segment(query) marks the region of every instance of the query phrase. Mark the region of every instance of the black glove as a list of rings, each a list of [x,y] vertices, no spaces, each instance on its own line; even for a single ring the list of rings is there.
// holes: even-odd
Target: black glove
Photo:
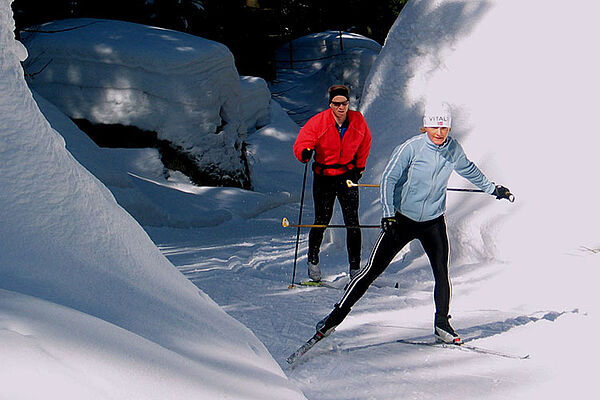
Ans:
[[[514,201],[514,196],[510,191],[509,189],[505,187],[497,184],[492,195],[496,196],[496,199],[500,200],[501,199],[506,199],[512,202]]]
[[[301,161],[302,163],[306,163],[310,161],[313,155],[314,151],[313,149],[307,148],[301,151]]]
[[[381,219],[381,224],[382,230],[386,233],[395,234],[397,226],[397,221],[395,217],[385,217]]]
[[[351,171],[352,180],[354,183],[358,183],[361,178],[364,171],[364,169],[362,168],[356,168]]]

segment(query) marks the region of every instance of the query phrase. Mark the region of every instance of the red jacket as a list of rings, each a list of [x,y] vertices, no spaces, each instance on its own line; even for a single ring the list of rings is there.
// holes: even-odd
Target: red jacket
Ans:
[[[337,129],[335,120],[331,109],[327,109],[314,116],[301,128],[293,148],[294,153],[298,160],[302,161],[301,152],[307,148],[315,150],[315,162],[313,166],[315,173],[331,176],[340,175],[355,168],[364,169],[369,154],[371,143],[371,134],[363,116],[359,111],[348,110],[347,115],[349,125],[342,139]]]

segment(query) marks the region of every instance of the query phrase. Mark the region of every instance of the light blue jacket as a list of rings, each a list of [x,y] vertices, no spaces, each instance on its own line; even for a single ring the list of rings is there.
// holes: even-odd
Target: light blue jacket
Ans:
[[[436,218],[445,212],[446,204],[446,191],[449,178],[453,170],[487,193],[491,194],[495,188],[494,184],[487,179],[474,163],[467,158],[460,144],[454,139],[449,136],[444,144],[440,146],[433,143],[425,132],[407,140],[395,149],[382,175],[380,191],[381,201],[383,208],[383,217],[391,217],[397,211],[415,221],[427,221]]]

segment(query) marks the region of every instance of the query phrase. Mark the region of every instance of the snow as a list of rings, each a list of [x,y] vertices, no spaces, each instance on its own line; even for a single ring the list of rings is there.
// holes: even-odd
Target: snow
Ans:
[[[267,398],[275,392],[279,398],[303,398],[298,389],[288,381],[263,344],[244,326],[230,317],[204,293],[182,276],[160,252],[137,222],[120,207],[107,189],[66,151],[64,139],[47,123],[27,87],[19,61],[23,48],[14,41],[12,14],[9,1],[2,0],[1,44],[2,49],[0,90],[3,94],[0,101],[2,156],[0,210],[2,251],[0,255],[0,315],[3,355],[1,392],[3,398],[38,398],[42,396],[97,399],[112,398],[144,399],[187,398]]]
[[[329,31],[307,35],[296,39],[291,42],[293,54],[290,61],[290,44],[285,45],[276,50],[277,70],[277,78],[270,87],[274,97],[296,122],[302,125],[312,116],[327,107],[327,89],[334,84],[343,84],[350,88],[350,100],[355,107],[359,104],[365,81],[372,66],[382,47],[376,41],[355,33],[334,31]]]
[[[34,32],[24,32],[22,37],[31,55],[26,65],[32,87],[72,118],[85,119],[96,124],[118,124],[135,126],[141,129],[157,132],[159,139],[168,140],[194,158],[199,167],[206,169],[210,167],[223,174],[239,175],[244,173],[240,149],[247,132],[267,123],[270,95],[265,81],[259,78],[239,77],[230,51],[222,44],[183,33],[126,22],[95,19],[69,19],[40,25]],[[256,100],[251,102],[245,101],[250,97]]]
[[[13,38],[11,12],[1,12],[0,101],[2,173],[0,199],[0,241],[0,347],[3,357],[0,398],[37,398],[57,393],[65,398],[259,398],[360,399],[468,399],[593,398],[596,351],[588,339],[599,328],[596,286],[599,275],[600,242],[597,237],[597,172],[592,164],[596,132],[588,123],[593,113],[598,60],[576,56],[595,46],[594,19],[600,6],[581,1],[563,7],[545,1],[410,1],[392,28],[376,62],[360,65],[362,75],[371,70],[358,103],[373,132],[373,147],[363,182],[377,182],[393,147],[417,133],[425,100],[441,97],[453,107],[453,134],[489,178],[510,188],[517,198],[514,204],[477,193],[450,193],[447,217],[451,245],[452,325],[473,345],[513,355],[530,355],[524,360],[398,343],[402,339],[431,340],[433,311],[431,270],[418,243],[411,244],[373,285],[334,334],[316,346],[292,367],[284,359],[314,333],[314,326],[341,297],[341,289],[288,287],[292,275],[296,230],[281,227],[281,217],[297,220],[304,167],[293,158],[291,147],[299,129],[276,100],[269,103],[270,123],[247,136],[249,159],[255,191],[192,186],[180,173],[164,172],[155,149],[99,149],[42,94],[28,92],[18,61],[26,52]],[[282,104],[307,104],[310,111],[324,106],[323,92],[343,66],[339,64],[323,73],[286,76],[289,85],[308,89],[287,94]],[[344,233],[328,232],[320,258],[324,276],[342,288],[347,279]],[[381,215],[377,190],[361,189],[361,223],[377,223]],[[296,279],[305,279],[307,231],[302,230]],[[308,173],[303,222],[312,220],[311,177]],[[364,233],[363,259],[367,259],[376,232]],[[306,70],[323,71],[323,61],[314,61]],[[456,176],[450,186],[467,187],[468,183]],[[9,0],[0,0],[2,10],[9,10]],[[342,220],[336,207],[334,222]]]
[[[454,108],[454,135],[460,139],[467,152],[492,179],[507,186],[517,194],[518,203],[513,207],[485,202],[485,213],[478,225],[487,224],[479,234],[494,237],[495,255],[502,254],[503,260],[516,253],[521,257],[551,249],[565,252],[580,246],[595,247],[599,242],[592,235],[599,220],[593,212],[597,190],[591,183],[594,179],[594,171],[588,167],[594,150],[585,143],[595,138],[580,123],[578,116],[592,115],[594,106],[591,94],[598,85],[595,75],[598,60],[574,61],[590,44],[593,31],[586,22],[595,7],[581,3],[568,7],[537,1],[530,2],[521,12],[515,12],[515,2],[471,2],[417,1],[405,8],[388,37],[385,47],[370,76],[362,106],[368,120],[372,120],[375,150],[384,151],[392,138],[403,139],[414,134],[409,130],[397,127],[416,126],[420,109],[428,98],[440,98],[449,102]],[[563,25],[578,21],[569,32],[558,31],[534,15],[543,8],[544,20]],[[459,216],[454,212],[457,218],[453,225],[472,225],[472,215]],[[512,233],[528,229],[528,246],[524,249],[521,237]],[[369,170],[375,178],[384,165],[380,162]],[[506,34],[507,21],[510,21],[510,32]],[[498,224],[490,224],[494,214]],[[539,230],[540,225],[548,225],[547,229]],[[552,58],[551,64],[542,62]]]

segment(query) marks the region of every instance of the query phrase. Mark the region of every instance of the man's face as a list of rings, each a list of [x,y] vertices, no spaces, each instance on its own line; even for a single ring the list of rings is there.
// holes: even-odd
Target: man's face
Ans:
[[[334,97],[330,103],[330,107],[336,117],[340,119],[344,119],[347,113],[349,103],[348,99],[344,96],[339,95]]]
[[[446,140],[451,129],[447,127],[426,127],[425,130],[430,140],[435,144],[439,146],[443,144]]]

